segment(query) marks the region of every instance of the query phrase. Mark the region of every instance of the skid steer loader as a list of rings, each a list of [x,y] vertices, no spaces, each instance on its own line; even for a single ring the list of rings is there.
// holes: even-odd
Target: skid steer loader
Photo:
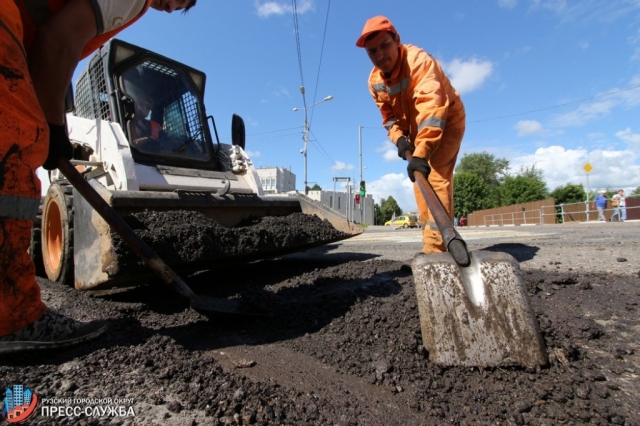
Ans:
[[[68,99],[67,129],[74,148],[72,163],[116,212],[122,215],[143,211],[195,210],[227,227],[232,227],[247,219],[269,216],[283,216],[298,212],[315,215],[327,220],[342,234],[334,239],[244,255],[243,261],[265,258],[302,250],[358,235],[363,231],[344,217],[300,194],[265,195],[252,162],[245,152],[245,127],[240,115],[232,115],[231,144],[221,144],[213,117],[207,116],[203,104],[206,74],[171,59],[117,39],[112,39],[93,56],[77,81],[74,98]],[[128,284],[140,279],[124,267],[113,249],[113,235],[107,224],[56,170],[50,173],[51,182],[33,231],[30,252],[37,268],[53,281],[73,283],[76,289],[84,290]],[[232,260],[218,257],[210,265]]]

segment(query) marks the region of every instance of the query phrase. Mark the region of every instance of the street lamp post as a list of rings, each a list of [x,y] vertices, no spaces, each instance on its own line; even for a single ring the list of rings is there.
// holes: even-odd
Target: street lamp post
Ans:
[[[332,100],[333,96],[329,95],[322,100],[311,105],[310,106],[305,106],[302,108],[304,112],[304,121],[303,136],[304,146],[302,152],[304,159],[304,194],[307,195],[308,194],[307,183],[307,155],[309,126],[308,119],[307,110],[323,102]],[[303,97],[303,101],[305,105],[306,105],[305,94],[305,90],[304,86],[300,86],[300,91]],[[301,109],[297,107],[292,109],[295,112]]]
[[[362,154],[362,129],[363,125],[358,127],[359,133],[359,157],[360,179],[359,183],[363,182],[363,177]],[[361,218],[360,219],[360,223],[363,224],[364,222],[364,211],[363,207],[366,200],[366,194],[363,200],[361,200],[360,213]]]

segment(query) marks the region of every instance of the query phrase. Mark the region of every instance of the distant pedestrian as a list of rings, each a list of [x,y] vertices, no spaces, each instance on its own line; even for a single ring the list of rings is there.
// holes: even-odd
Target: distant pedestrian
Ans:
[[[606,208],[608,199],[606,195],[606,190],[601,190],[599,194],[594,197],[593,207],[597,209],[598,213],[598,221],[606,221],[604,213],[604,209]]]
[[[459,220],[458,217],[455,217],[454,220],[454,226],[456,226],[457,228]]]
[[[611,218],[612,222],[615,216],[617,221],[622,221],[623,223],[626,219],[626,199],[624,195],[624,190],[620,189],[617,194],[612,197],[612,205],[614,208],[614,213]]]

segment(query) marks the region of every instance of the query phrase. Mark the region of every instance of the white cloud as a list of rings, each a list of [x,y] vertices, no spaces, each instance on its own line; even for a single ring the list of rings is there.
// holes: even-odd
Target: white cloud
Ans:
[[[291,97],[289,92],[286,87],[279,86],[272,91],[272,92],[276,97],[280,98],[284,97],[289,98]]]
[[[633,134],[631,128],[626,128],[625,130],[616,132],[616,135],[618,138],[628,143],[629,144],[629,148],[637,152],[640,151],[640,134],[637,133]]]
[[[581,184],[587,189],[587,177],[583,169],[584,163],[589,162],[594,169],[589,175],[589,189],[610,187],[615,188],[626,188],[630,189],[640,186],[640,165],[634,163],[638,158],[637,150],[628,149],[624,150],[605,150],[599,149],[591,151],[582,148],[570,149],[560,146],[551,146],[537,149],[535,153],[509,159],[511,172],[517,171],[520,167],[534,165],[543,172],[543,178],[550,191],[568,183]]]
[[[245,151],[245,152],[249,158],[253,159],[254,158],[262,156],[260,155],[262,154],[258,151],[247,151],[249,150]]]
[[[290,4],[282,1],[271,1],[261,2],[257,0],[254,3],[258,16],[262,18],[267,18],[273,15],[283,15],[292,13],[292,8]],[[300,0],[298,5],[296,7],[297,14],[303,14],[314,9],[314,4],[313,0]]]
[[[587,50],[589,47],[590,46],[588,42],[584,41],[582,42],[581,42],[577,45],[583,50]]]
[[[521,120],[513,127],[517,132],[517,136],[525,136],[538,135],[543,132],[543,127],[541,123],[535,120]]]
[[[585,0],[573,2],[569,2],[566,0],[532,0],[530,11],[550,11],[556,14],[562,22],[578,22],[582,25],[594,25],[598,23],[610,24],[619,19],[627,17],[631,14],[636,13],[640,8],[640,4],[637,0],[619,1],[597,0]]]
[[[402,160],[397,154],[397,148],[392,142],[388,140],[376,149],[376,152],[380,152],[385,162],[396,162]]]
[[[540,9],[551,10],[557,13],[560,13],[565,10],[567,5],[565,0],[532,0],[532,8],[536,9]]]
[[[453,85],[458,92],[463,93],[468,93],[477,89],[492,75],[494,66],[492,62],[488,60],[484,60],[476,58],[466,61],[457,58],[450,62],[442,64]]]
[[[498,0],[498,3],[501,8],[513,9],[517,4],[517,0]]]
[[[526,54],[532,50],[533,50],[533,47],[531,46],[524,46],[516,49],[516,53],[521,55]]]
[[[396,201],[403,211],[413,211],[417,210],[417,206],[413,189],[413,184],[405,173],[391,173],[382,176],[380,179],[373,181],[367,181],[367,193],[373,196],[375,203],[380,203],[379,197],[386,198],[392,196]]]
[[[331,167],[332,171],[338,171],[353,170],[355,166],[351,164],[347,164],[341,161],[335,161],[334,165]]]
[[[567,113],[557,115],[553,117],[550,123],[553,127],[577,127],[582,126],[592,121],[603,118],[611,113],[612,109],[620,103],[617,98],[609,98],[601,100],[597,100],[593,102],[580,105],[574,110]]]

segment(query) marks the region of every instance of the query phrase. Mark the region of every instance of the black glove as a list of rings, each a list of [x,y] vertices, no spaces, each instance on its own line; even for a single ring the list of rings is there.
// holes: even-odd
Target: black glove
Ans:
[[[412,182],[415,182],[414,171],[418,171],[424,175],[425,179],[427,179],[431,171],[431,168],[426,160],[418,157],[413,157],[409,163],[407,167],[408,176]]]
[[[414,147],[407,141],[406,137],[402,136],[397,140],[398,156],[404,160],[406,160],[405,151],[408,150],[412,153],[414,152]]]
[[[58,161],[62,158],[71,159],[73,154],[73,148],[66,131],[66,125],[59,125],[49,124],[50,135],[49,144],[49,150],[48,155],[42,167],[47,170],[53,170],[57,168]]]

